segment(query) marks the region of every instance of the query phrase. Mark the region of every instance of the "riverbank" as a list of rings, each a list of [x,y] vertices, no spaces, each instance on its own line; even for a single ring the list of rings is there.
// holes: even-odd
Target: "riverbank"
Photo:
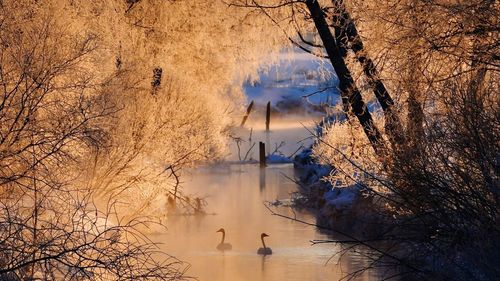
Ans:
[[[375,207],[371,197],[365,195],[362,185],[358,185],[339,187],[334,187],[326,178],[335,170],[332,166],[318,163],[312,156],[312,148],[306,148],[294,158],[294,168],[299,181],[299,190],[304,199],[300,206],[306,208],[316,215],[316,221],[319,226],[339,232],[347,232],[361,239],[366,238],[367,235],[374,232],[368,230],[371,221],[376,221],[376,216],[372,211]]]
[[[500,238],[493,224],[488,227],[491,231],[471,224],[452,224],[446,218],[452,218],[459,221],[469,219],[466,213],[453,209],[453,214],[463,217],[454,217],[440,209],[438,205],[427,206],[428,211],[436,209],[436,213],[415,215],[411,207],[421,203],[404,197],[408,196],[396,188],[384,193],[376,192],[363,179],[350,186],[333,186],[331,175],[336,172],[334,167],[318,162],[313,154],[313,148],[319,141],[305,149],[294,158],[294,168],[299,179],[300,193],[303,198],[300,206],[307,208],[316,215],[316,223],[319,227],[329,229],[334,233],[347,235],[334,235],[330,243],[346,243],[349,249],[355,251],[357,247],[369,247],[372,251],[370,268],[379,268],[392,269],[395,281],[401,278],[411,280],[421,278],[431,278],[435,280],[497,280],[498,272],[496,265],[500,260],[499,252]],[[483,237],[485,242],[463,240],[466,236]],[[390,189],[394,183],[387,181],[383,183]],[[439,195],[438,188],[434,185],[435,195]],[[416,178],[412,183],[418,184],[420,179]],[[376,175],[370,175],[369,179],[376,179]],[[399,206],[400,210],[391,206]],[[400,203],[401,197],[405,200]],[[347,241],[342,240],[347,236]]]

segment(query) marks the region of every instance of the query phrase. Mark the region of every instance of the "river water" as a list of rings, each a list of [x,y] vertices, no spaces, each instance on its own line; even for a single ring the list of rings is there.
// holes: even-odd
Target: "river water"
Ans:
[[[335,244],[323,244],[311,245],[310,240],[331,238],[314,227],[272,215],[268,209],[264,206],[264,202],[290,198],[290,194],[297,191],[297,185],[289,179],[294,177],[293,164],[272,164],[262,169],[256,164],[227,164],[198,168],[183,175],[183,193],[206,199],[208,215],[198,216],[172,216],[168,218],[167,224],[168,230],[154,238],[163,243],[162,250],[192,265],[186,274],[196,277],[201,281],[224,280],[232,281],[245,280],[264,280],[268,281],[279,280],[339,280],[347,274],[368,264],[360,255],[350,254],[344,255],[342,259],[338,259],[339,246]],[[286,133],[281,133],[276,128],[271,135],[266,137],[260,132],[254,132],[254,141],[277,142],[284,138],[293,144],[283,148],[289,153],[302,143],[296,140],[303,139],[307,132],[301,125],[294,128],[286,127]],[[314,217],[311,213],[295,211],[288,207],[276,207],[276,211],[284,215],[295,216],[299,219],[314,223]],[[220,228],[226,229],[226,242],[232,243],[232,250],[223,252],[215,249],[221,239],[221,233],[215,233]],[[260,235],[263,232],[267,233],[266,243],[268,247],[272,248],[273,254],[268,256],[259,256],[256,250],[261,246]],[[377,280],[367,273],[354,280]]]

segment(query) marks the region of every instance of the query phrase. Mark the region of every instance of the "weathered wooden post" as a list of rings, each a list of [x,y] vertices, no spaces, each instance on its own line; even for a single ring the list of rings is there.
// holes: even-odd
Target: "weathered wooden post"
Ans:
[[[266,165],[266,158],[265,147],[265,143],[261,142],[259,142],[259,153],[260,167],[265,167]]]
[[[253,99],[247,108],[246,114],[244,116],[240,126],[243,127],[246,122],[246,121],[249,116],[249,114],[250,114],[254,104],[254,103]]]
[[[271,107],[271,103],[270,100],[267,104],[266,115],[266,130],[268,133],[269,129],[270,121]]]

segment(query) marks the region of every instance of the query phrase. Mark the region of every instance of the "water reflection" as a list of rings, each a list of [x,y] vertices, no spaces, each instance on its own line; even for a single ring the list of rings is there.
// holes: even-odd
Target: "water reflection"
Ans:
[[[259,171],[259,188],[261,192],[263,192],[265,188],[266,184],[266,168],[260,168]]]
[[[191,174],[189,179],[185,178],[185,192],[202,198],[206,196],[208,204],[208,212],[216,215],[178,217],[170,217],[167,224],[168,230],[164,233],[156,235],[153,239],[166,243],[161,247],[171,254],[192,264],[188,275],[197,277],[201,280],[229,280],[233,281],[244,280],[338,280],[348,271],[359,266],[352,260],[360,258],[355,256],[344,258],[339,264],[331,263],[325,264],[331,256],[340,250],[337,246],[330,244],[311,246],[309,240],[327,238],[324,234],[317,232],[315,228],[271,215],[263,205],[263,200],[270,200],[288,198],[290,193],[296,190],[296,185],[281,174],[293,176],[293,167],[289,165],[271,165],[262,171],[257,165],[234,165],[198,169]],[[260,235],[263,231],[270,235],[265,243],[273,249],[273,255],[263,256],[257,255],[257,250],[261,245]],[[232,244],[232,250],[221,252],[216,249],[221,240],[220,233],[215,233],[220,227],[226,230],[226,240]],[[310,214],[297,212],[297,218],[313,222],[314,218]],[[290,215],[295,215],[290,209],[280,208],[279,212]],[[363,275],[360,280],[369,280],[369,275]]]
[[[264,255],[262,256],[261,257],[261,272],[264,273],[265,271],[265,267],[266,259],[268,259],[271,257],[269,256]]]

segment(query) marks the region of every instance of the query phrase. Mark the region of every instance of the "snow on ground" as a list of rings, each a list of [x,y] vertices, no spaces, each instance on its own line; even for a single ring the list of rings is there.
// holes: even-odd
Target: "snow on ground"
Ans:
[[[336,89],[337,79],[329,61],[315,57],[300,50],[292,50],[268,55],[272,58],[278,56],[278,59],[263,60],[262,66],[256,79],[249,78],[243,87],[248,103],[253,100],[255,104],[244,128],[234,128],[232,135],[241,138],[239,153],[235,143],[231,148],[231,155],[228,160],[246,162],[258,159],[258,144],[260,140],[265,143],[269,163],[291,163],[293,156],[303,148],[312,145],[312,130],[325,114],[325,105],[337,103],[340,99]],[[265,133],[265,106],[269,100],[272,106],[270,132]],[[322,91],[307,98],[302,97],[318,91]]]
[[[340,97],[336,88],[338,80],[329,61],[303,52],[298,49],[291,52],[284,52],[280,53],[276,62],[263,66],[259,73],[259,77],[253,81],[249,79],[244,85],[244,90],[247,97],[247,102],[254,101],[255,106],[244,128],[236,130],[237,134],[243,136],[252,128],[251,141],[241,145],[240,150],[244,151],[254,143],[261,141],[266,143],[268,164],[285,163],[295,162],[295,166],[303,171],[305,176],[302,180],[308,185],[317,187],[321,186],[324,190],[323,198],[327,207],[340,211],[350,208],[359,195],[359,186],[335,188],[321,179],[330,174],[334,168],[316,163],[311,157],[312,137],[303,142],[298,140],[305,139],[313,134],[321,134],[323,125],[334,120],[344,118],[342,114],[331,114],[325,121],[326,113],[320,105],[334,105],[340,102]],[[272,106],[271,125],[271,133],[265,133],[265,105],[270,101]],[[243,162],[256,163],[256,148]],[[272,151],[280,141],[286,143],[279,151]],[[293,152],[298,153],[298,157],[291,156]]]
[[[337,83],[337,78],[329,61],[324,59],[319,58],[299,50],[293,50],[288,52],[284,51],[278,55],[277,63],[267,66],[264,65],[260,71],[258,79],[254,81],[247,81],[244,86],[244,90],[247,97],[248,101],[254,100],[256,104],[266,104],[269,100],[273,106],[279,108],[284,108],[288,105],[295,106],[306,106],[306,101],[318,105],[322,103],[333,104],[339,102],[339,97],[336,87]],[[306,99],[302,97],[318,91],[323,92],[311,96]]]
[[[284,52],[280,53],[277,62],[264,67],[260,70],[258,79],[244,83],[244,89],[248,103],[253,100],[255,104],[254,112],[250,116],[247,126],[253,128],[257,138],[264,128],[265,105],[269,100],[273,108],[271,122],[271,136],[275,139],[270,141],[266,134],[268,151],[268,164],[295,162],[295,166],[304,172],[303,182],[311,186],[321,187],[324,191],[323,197],[326,208],[341,211],[351,208],[359,196],[360,188],[356,186],[337,188],[321,179],[330,174],[335,167],[315,163],[309,148],[313,141],[303,142],[298,157],[287,157],[289,152],[295,150],[288,147],[283,148],[287,153],[275,152],[269,153],[269,145],[280,140],[294,144],[298,148],[299,146],[293,137],[305,138],[315,134],[321,134],[324,123],[343,118],[343,114],[331,114],[325,121],[326,113],[322,106],[327,105],[335,105],[340,103],[340,96],[336,88],[338,80],[330,62],[299,50],[295,50],[290,53]],[[285,132],[289,132],[288,136]]]
[[[338,211],[348,210],[359,197],[360,188],[356,186],[336,188],[322,179],[331,173],[334,167],[318,164],[311,157],[311,146],[314,140],[311,136],[315,134],[320,135],[325,124],[344,118],[343,114],[329,111],[328,118],[324,106],[340,104],[340,97],[336,88],[338,81],[330,62],[298,50],[280,53],[277,63],[262,67],[256,80],[248,80],[243,86],[248,102],[255,101],[254,108],[250,115],[244,128],[235,128],[233,133],[241,138],[239,154],[233,149],[232,158],[234,162],[243,163],[257,163],[258,153],[258,142],[262,141],[266,144],[267,164],[294,163],[295,167],[303,171],[302,182],[313,188],[319,188],[324,190],[323,197],[326,209]],[[270,101],[272,106],[270,133],[265,132],[265,105]],[[286,144],[281,147],[280,142]]]
[[[343,188],[334,188],[328,191],[324,195],[324,199],[327,201],[325,202],[336,209],[334,210],[340,211],[345,210],[351,208],[354,203],[360,194],[361,190],[361,186],[355,185]]]
[[[272,155],[268,155],[266,159],[267,163],[272,164],[290,163],[294,162],[288,157],[283,155],[275,154],[270,154]]]

